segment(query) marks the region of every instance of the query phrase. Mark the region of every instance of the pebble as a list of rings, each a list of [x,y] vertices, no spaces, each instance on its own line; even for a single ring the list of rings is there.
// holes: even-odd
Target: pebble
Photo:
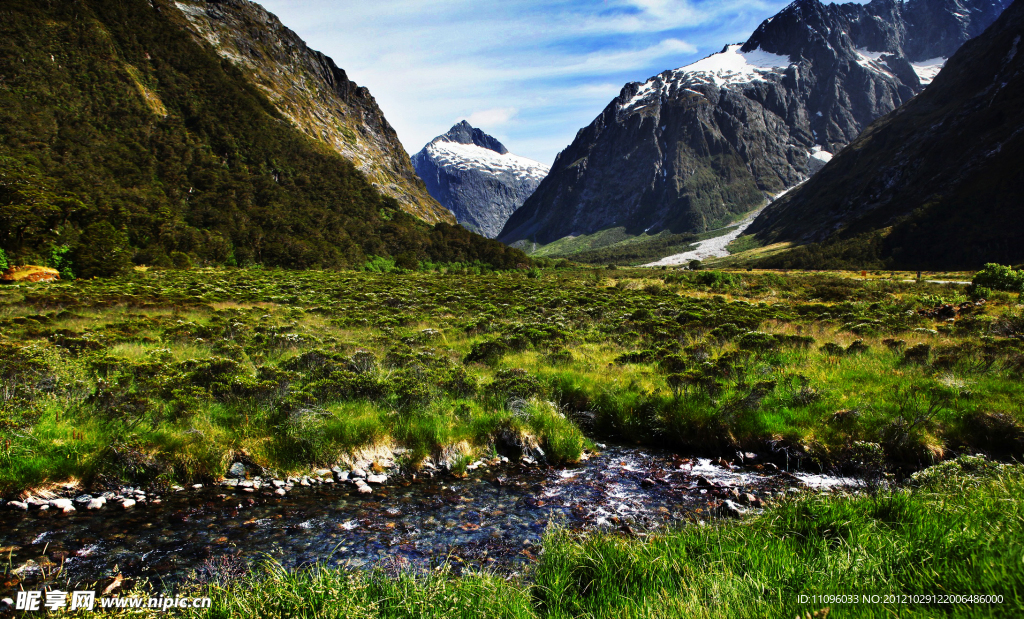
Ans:
[[[193,489],[198,490],[203,488],[203,485],[201,484],[196,484],[192,485],[192,487]]]
[[[754,495],[750,493],[745,493],[740,496],[740,502],[744,505],[755,507],[762,507],[762,501]]]
[[[72,500],[64,498],[59,498],[50,501],[50,505],[54,508],[58,510],[64,511],[66,513],[71,513],[67,511],[70,507],[70,511],[74,511],[73,503]]]
[[[736,503],[730,500],[724,500],[721,509],[722,514],[728,517],[739,518],[745,514],[747,510],[746,510]]]

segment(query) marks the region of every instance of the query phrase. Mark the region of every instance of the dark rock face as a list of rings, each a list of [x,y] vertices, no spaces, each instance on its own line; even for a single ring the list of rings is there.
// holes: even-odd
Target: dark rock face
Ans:
[[[253,84],[270,99],[279,112],[310,138],[321,142],[350,161],[363,172],[378,191],[397,200],[404,210],[428,222],[453,222],[454,218],[432,198],[420,182],[398,137],[367,88],[358,86],[329,57],[308,48],[305,42],[260,5],[248,0],[179,0],[176,4],[197,39],[212,46],[221,56],[233,62]]]
[[[1024,260],[1024,211],[1019,191],[1024,182],[1024,68],[1024,0],[1017,0],[983,34],[961,46],[923,94],[874,123],[808,182],[768,207],[751,226],[750,231],[769,242],[824,243],[812,251],[805,247],[800,265],[837,259],[850,266],[873,263],[894,268],[923,269],[978,268],[985,262],[1019,263]]]
[[[520,207],[533,192],[547,173],[549,168],[541,163],[511,154],[498,140],[465,122],[461,121],[444,134],[433,140],[412,157],[413,166],[432,196],[453,213],[460,224],[489,238],[495,238],[511,214]]]
[[[548,176],[522,208],[510,218],[498,239],[510,243],[526,239],[547,243],[565,236],[592,233],[611,226],[624,226],[632,234],[668,228],[674,232],[703,231],[727,218],[762,205],[767,197],[804,181],[875,119],[906,102],[925,87],[950,52],[983,29],[1003,10],[1009,0],[914,0],[908,3],[874,0],[868,4],[825,5],[816,0],[798,0],[760,26],[743,45],[728,45],[720,52],[681,69],[666,71],[642,83],[628,83],[617,98],[558,156]]]

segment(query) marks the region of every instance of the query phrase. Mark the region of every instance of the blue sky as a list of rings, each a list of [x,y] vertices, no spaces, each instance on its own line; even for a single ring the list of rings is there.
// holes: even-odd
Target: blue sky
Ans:
[[[642,81],[666,69],[677,68],[747,38],[760,22],[788,4],[788,0],[548,0],[257,0],[314,48],[332,57],[356,83],[368,87],[410,154],[463,118],[498,138],[513,152],[551,165],[556,154],[570,143],[578,130],[591,122],[628,81]]]

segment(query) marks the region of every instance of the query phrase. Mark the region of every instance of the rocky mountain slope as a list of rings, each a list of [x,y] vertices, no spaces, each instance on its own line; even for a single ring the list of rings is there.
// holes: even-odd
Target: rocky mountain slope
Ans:
[[[520,207],[533,192],[548,172],[548,167],[538,162],[512,154],[497,140],[462,120],[444,134],[434,139],[412,157],[413,166],[432,196],[453,213],[460,224],[489,238],[496,237],[511,214]]]
[[[867,4],[826,5],[816,0],[798,0],[761,24],[745,43],[731,46],[689,66],[661,73],[642,83],[628,83],[617,98],[557,157],[551,172],[528,201],[509,220],[498,239],[510,243],[526,239],[543,243],[621,225],[632,234],[668,229],[674,232],[702,231],[763,204],[767,198],[804,180],[876,118],[896,108],[922,90],[954,49],[992,23],[1009,0],[874,0]]]
[[[454,218],[431,197],[419,180],[401,143],[368,90],[353,83],[331,58],[308,48],[304,41],[258,4],[245,0],[179,0],[175,4],[187,18],[194,34],[239,67],[245,76],[262,91],[282,114],[304,133],[350,160],[364,173],[379,191],[398,200],[404,210],[428,222],[446,221],[454,223]]]
[[[261,264],[297,268],[363,266],[370,256],[391,256],[408,266],[419,260],[471,262],[477,260],[508,268],[527,261],[522,253],[443,221],[432,226],[404,211],[395,198],[383,195],[347,158],[302,133],[239,68],[189,32],[192,25],[171,0],[77,0],[41,3],[35,0],[5,0],[0,10],[0,247],[13,264],[49,264],[81,277],[113,274],[135,264],[164,266]],[[254,29],[247,35],[256,40],[272,40],[271,34]]]
[[[979,268],[984,262],[1024,263],[1024,208],[1020,192],[1024,181],[1024,0],[1016,0],[990,28],[956,52],[924,93],[872,125],[805,184],[767,208],[749,229],[763,240],[813,243],[772,259],[778,266],[835,267],[839,266],[938,269]]]

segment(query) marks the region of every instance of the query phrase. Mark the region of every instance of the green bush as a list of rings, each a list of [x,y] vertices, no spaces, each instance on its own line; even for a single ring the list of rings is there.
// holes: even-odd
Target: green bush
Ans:
[[[192,262],[190,257],[186,253],[179,251],[174,251],[169,256],[172,264],[176,269],[187,270],[192,268]]]
[[[0,271],[7,269],[9,265],[7,257],[3,249],[0,249]]]
[[[51,250],[49,261],[50,266],[58,270],[62,280],[71,280],[75,279],[71,257],[70,259],[71,248],[65,244],[60,246],[54,246]]]
[[[974,277],[972,283],[972,290],[977,295],[979,288],[988,288],[994,290],[1017,292],[1024,292],[1024,270],[1015,270],[1011,267],[988,262]]]

